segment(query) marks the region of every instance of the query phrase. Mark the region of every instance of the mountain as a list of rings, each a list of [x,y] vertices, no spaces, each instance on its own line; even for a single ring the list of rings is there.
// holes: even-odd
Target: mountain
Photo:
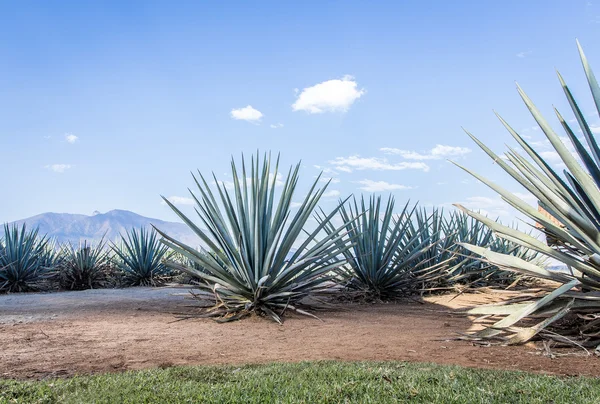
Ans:
[[[92,216],[78,214],[58,213],[45,213],[8,224],[22,225],[24,222],[28,228],[39,228],[39,233],[48,235],[61,243],[68,242],[76,244],[84,240],[97,242],[105,235],[105,240],[114,241],[119,239],[119,235],[134,228],[151,228],[151,224],[175,239],[195,247],[200,245],[200,239],[183,223],[170,222],[145,217],[130,211],[122,210],[113,210],[106,213],[94,212]],[[1,228],[0,235],[4,232]]]

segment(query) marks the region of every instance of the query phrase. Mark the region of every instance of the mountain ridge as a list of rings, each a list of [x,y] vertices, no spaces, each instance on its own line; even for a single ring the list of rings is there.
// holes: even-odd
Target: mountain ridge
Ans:
[[[184,223],[171,222],[143,216],[131,211],[119,209],[115,209],[104,213],[95,212],[91,215],[67,213],[46,212],[27,218],[7,223],[11,225],[20,226],[24,224],[29,228],[38,228],[41,235],[46,235],[60,243],[68,243],[77,244],[85,240],[89,242],[98,242],[103,238],[108,241],[114,241],[119,239],[120,235],[134,228],[142,228],[150,229],[152,225],[179,241],[194,247],[200,246],[200,238]],[[3,227],[0,231],[0,236],[4,231]]]

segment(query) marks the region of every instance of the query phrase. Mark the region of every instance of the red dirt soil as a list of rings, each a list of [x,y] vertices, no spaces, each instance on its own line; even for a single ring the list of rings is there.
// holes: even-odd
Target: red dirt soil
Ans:
[[[484,347],[450,339],[474,327],[470,318],[449,313],[452,309],[497,300],[497,295],[477,294],[449,295],[427,298],[425,303],[410,302],[370,305],[344,305],[340,310],[318,313],[323,321],[301,316],[292,316],[281,326],[262,318],[251,318],[231,323],[219,324],[210,319],[191,319],[178,321],[173,313],[191,309],[182,307],[193,303],[171,293],[182,293],[172,289],[135,288],[108,292],[76,292],[47,294],[0,296],[0,377],[24,379],[52,377],[179,365],[265,363],[276,361],[334,360],[355,361],[371,360],[382,361],[393,360],[431,362],[472,367],[531,371],[562,375],[600,375],[600,360],[592,356],[569,355],[551,359],[533,344],[515,347]]]

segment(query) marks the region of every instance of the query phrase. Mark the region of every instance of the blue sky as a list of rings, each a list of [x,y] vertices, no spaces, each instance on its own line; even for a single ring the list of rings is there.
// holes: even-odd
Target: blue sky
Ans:
[[[304,188],[322,168],[335,179],[323,207],[332,207],[339,196],[372,192],[393,193],[400,203],[409,200],[442,207],[457,202],[511,218],[494,194],[446,161],[449,156],[518,192],[518,188],[474,146],[461,129],[463,125],[499,152],[510,139],[492,113],[494,108],[534,143],[542,139],[515,89],[515,79],[553,121],[552,104],[571,117],[553,69],[559,68],[594,125],[598,124],[577,55],[575,37],[581,42],[593,66],[600,66],[600,53],[596,46],[600,33],[600,2],[580,0],[424,1],[384,2],[222,2],[114,1],[90,2],[0,2],[0,147],[3,157],[3,196],[0,200],[0,223],[49,211],[91,214],[95,210],[127,209],[151,217],[172,220],[176,218],[160,200],[161,194],[185,204],[192,181],[189,171],[213,172],[227,182],[230,157],[259,150],[281,152],[284,167],[301,160]]]

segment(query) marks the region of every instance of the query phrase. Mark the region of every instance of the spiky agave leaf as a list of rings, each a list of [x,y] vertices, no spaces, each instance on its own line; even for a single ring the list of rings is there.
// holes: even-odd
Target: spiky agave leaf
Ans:
[[[349,207],[341,205],[340,214],[348,235],[354,242],[354,246],[343,253],[349,263],[340,269],[339,274],[348,288],[359,291],[367,298],[389,300],[410,295],[443,274],[448,262],[430,262],[429,251],[439,241],[428,232],[429,226],[414,228],[412,218],[417,206],[410,208],[408,202],[398,214],[394,212],[395,205],[394,198],[390,196],[385,206],[381,205],[381,197],[371,196],[367,204],[362,196],[359,204],[355,197]],[[322,213],[318,218],[321,223],[325,224],[324,228],[329,235],[338,238],[340,247],[345,243],[345,239],[339,238],[340,232]]]
[[[558,111],[556,111],[559,120],[581,161],[573,155],[523,90],[518,86],[519,94],[566,168],[561,176],[505,121],[499,117],[502,123],[527,154],[528,158],[511,148],[506,154],[506,162],[471,134],[466,132],[490,157],[538,200],[539,205],[557,220],[558,224],[514,194],[495,183],[463,167],[468,172],[500,194],[504,200],[519,211],[544,227],[546,233],[556,240],[556,246],[552,247],[532,236],[492,221],[481,215],[459,206],[463,211],[492,228],[497,235],[509,241],[537,251],[567,265],[571,272],[567,274],[551,272],[518,258],[496,253],[467,244],[462,246],[483,256],[491,262],[506,269],[557,282],[562,285],[539,301],[533,301],[523,307],[516,307],[515,311],[492,328],[481,331],[480,336],[502,336],[512,343],[524,342],[541,332],[567,313],[585,309],[584,321],[577,323],[580,327],[569,332],[583,336],[588,344],[598,344],[598,322],[589,320],[600,314],[600,236],[600,151],[590,127],[565,82],[559,73],[559,80],[585,139],[586,147]],[[580,55],[596,107],[600,112],[600,88],[578,43]],[[546,312],[546,319],[538,325],[524,329],[514,328],[515,322]]]
[[[55,254],[47,237],[38,235],[38,229],[27,230],[25,223],[21,226],[4,224],[4,239],[0,244],[0,291],[13,292],[23,292],[40,290],[49,278],[53,275],[55,260]]]
[[[300,306],[317,307],[302,299],[316,296],[330,287],[330,272],[345,261],[340,254],[346,247],[340,248],[336,242],[338,237],[333,234],[318,238],[322,229],[337,210],[328,215],[324,223],[308,230],[307,223],[327,187],[318,189],[319,177],[314,183],[295,212],[292,208],[292,201],[298,181],[300,164],[290,168],[284,181],[280,180],[278,171],[279,156],[272,165],[270,153],[261,160],[258,154],[250,159],[249,171],[242,155],[241,173],[233,158],[231,164],[233,183],[231,192],[213,176],[217,190],[216,196],[201,172],[193,176],[198,189],[199,197],[190,191],[197,204],[196,211],[205,230],[198,226],[167,199],[162,198],[175,212],[208,246],[209,254],[190,247],[161,232],[165,244],[205,269],[200,271],[189,265],[168,260],[167,265],[171,268],[183,271],[204,280],[205,284],[199,285],[202,296],[214,296],[218,304],[211,314],[232,319],[240,318],[252,312],[263,313],[279,322],[283,313],[288,309],[307,314]],[[276,196],[276,189],[280,187],[281,191]]]
[[[125,235],[121,235],[121,240],[119,244],[112,243],[112,249],[116,255],[116,264],[123,273],[125,284],[132,286],[156,286],[162,284],[165,276],[169,275],[170,271],[164,264],[163,261],[168,251],[168,247],[162,244],[158,238],[155,229],[148,230],[142,227],[128,231]]]
[[[85,241],[76,247],[69,243],[63,246],[60,262],[57,266],[59,282],[62,288],[73,290],[80,290],[106,287],[109,283],[112,270],[110,251],[107,247],[103,238],[97,245],[92,245]]]

